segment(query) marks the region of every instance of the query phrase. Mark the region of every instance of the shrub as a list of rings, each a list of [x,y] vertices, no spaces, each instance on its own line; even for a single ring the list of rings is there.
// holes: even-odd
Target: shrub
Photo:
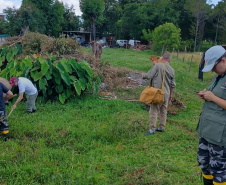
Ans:
[[[101,82],[98,76],[96,77],[98,82],[94,81],[94,77],[93,72],[91,68],[87,62],[83,60],[79,63],[73,58],[67,60],[64,58],[57,62],[55,57],[49,57],[46,59],[40,56],[36,58],[31,56],[21,57],[17,57],[20,53],[20,47],[17,45],[11,48],[7,46],[0,50],[0,65],[1,69],[2,69],[0,73],[1,77],[8,79],[13,76],[18,77],[25,77],[31,79],[35,84],[45,99],[53,99],[58,98],[61,103],[65,103],[66,100],[75,95],[80,96],[83,92],[87,90],[96,93],[98,92],[98,88],[97,84]]]

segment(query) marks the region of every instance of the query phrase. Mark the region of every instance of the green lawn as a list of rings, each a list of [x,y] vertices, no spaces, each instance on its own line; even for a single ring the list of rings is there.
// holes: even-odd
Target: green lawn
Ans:
[[[107,100],[99,99],[98,96],[88,95],[72,100],[64,105],[56,102],[37,103],[38,112],[34,114],[26,114],[25,109],[25,102],[20,103],[8,119],[10,129],[11,139],[7,142],[0,142],[1,151],[0,156],[0,184],[6,185],[11,184],[21,185],[28,184],[72,184],[84,185],[91,184],[127,184],[176,185],[201,185],[200,176],[200,170],[197,165],[196,156],[198,138],[195,130],[200,112],[202,107],[202,101],[198,99],[193,91],[201,90],[208,87],[208,84],[213,74],[205,74],[203,83],[197,79],[199,61],[193,62],[189,73],[189,58],[183,63],[181,59],[177,60],[174,55],[170,65],[175,69],[177,86],[175,95],[177,99],[182,100],[187,107],[187,109],[179,111],[177,115],[169,115],[166,127],[166,132],[162,133],[157,133],[152,136],[144,136],[144,134],[149,128],[149,123],[148,112],[142,104],[127,102],[123,100]],[[121,49],[112,49],[104,48],[102,56],[102,62],[110,62],[112,66],[125,67],[135,70],[146,72],[150,69],[151,64],[148,58],[154,53],[150,51],[137,51]],[[136,89],[126,90],[125,96],[132,93],[138,98],[142,88]],[[7,112],[9,112],[12,104],[7,107]],[[124,93],[121,89],[118,93]]]

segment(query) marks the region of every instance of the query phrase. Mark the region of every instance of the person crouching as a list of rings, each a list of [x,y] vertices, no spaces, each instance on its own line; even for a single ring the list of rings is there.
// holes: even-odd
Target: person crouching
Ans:
[[[15,78],[17,77],[13,77],[9,79],[11,80],[9,81],[11,86],[18,86],[19,92],[19,96],[16,102],[14,103],[13,108],[14,109],[16,108],[19,102],[23,99],[24,93],[27,95],[27,100],[26,109],[28,113],[31,113],[36,112],[37,108],[36,110],[35,102],[37,98],[38,94],[38,93],[37,89],[29,79],[23,77]]]

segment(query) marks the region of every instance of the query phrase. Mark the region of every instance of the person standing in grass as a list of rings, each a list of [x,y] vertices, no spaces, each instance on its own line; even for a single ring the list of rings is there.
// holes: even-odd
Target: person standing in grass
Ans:
[[[18,86],[19,90],[19,96],[17,100],[13,106],[13,109],[15,109],[19,102],[23,99],[24,93],[27,95],[27,103],[26,108],[28,113],[31,113],[36,112],[37,108],[36,110],[35,102],[37,98],[38,94],[38,93],[37,89],[29,79],[23,77],[15,78],[17,77],[13,77],[9,79],[11,80],[9,81],[11,86]]]
[[[13,94],[4,84],[0,82],[0,127],[2,134],[4,138],[4,141],[7,141],[9,138],[9,127],[7,123],[7,116],[5,108],[5,104],[3,96],[3,93],[6,93],[9,97],[13,96]]]
[[[221,46],[214,46],[206,51],[205,56],[205,66],[202,71],[207,72],[211,71],[216,73],[210,85],[208,90],[205,89],[197,93],[198,96],[205,101],[200,117],[197,129],[199,137],[199,143],[197,157],[198,162],[199,166],[202,170],[203,177],[204,181],[204,185],[226,185],[226,50]]]
[[[9,81],[7,79],[3,78],[0,77],[0,81],[4,86],[5,84],[5,87],[9,89],[10,91],[12,87],[11,88]],[[8,100],[10,97],[5,93],[3,93],[3,97],[5,101],[5,104],[8,104]]]
[[[172,97],[173,89],[176,85],[175,80],[175,74],[174,70],[170,65],[171,56],[169,53],[165,53],[162,57],[162,62],[164,63],[154,63],[151,69],[147,73],[143,75],[143,78],[150,79],[151,79],[151,86],[157,88],[161,89],[163,79],[164,69],[164,64],[165,66],[165,70],[164,95],[164,103],[162,104],[155,104],[151,103],[150,106],[149,114],[150,118],[150,130],[144,135],[151,135],[155,133],[155,131],[164,132],[167,116],[167,110],[168,104]],[[156,124],[158,115],[159,115],[160,123],[157,129],[156,128]]]

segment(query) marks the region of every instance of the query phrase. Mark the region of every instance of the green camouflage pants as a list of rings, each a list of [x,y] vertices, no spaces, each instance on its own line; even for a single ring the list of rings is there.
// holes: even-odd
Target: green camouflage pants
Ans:
[[[200,169],[201,168],[204,175],[212,175],[213,177],[213,181],[219,183],[226,182],[226,148],[216,145],[210,143],[203,138],[200,138],[199,143],[197,159],[199,164]]]

